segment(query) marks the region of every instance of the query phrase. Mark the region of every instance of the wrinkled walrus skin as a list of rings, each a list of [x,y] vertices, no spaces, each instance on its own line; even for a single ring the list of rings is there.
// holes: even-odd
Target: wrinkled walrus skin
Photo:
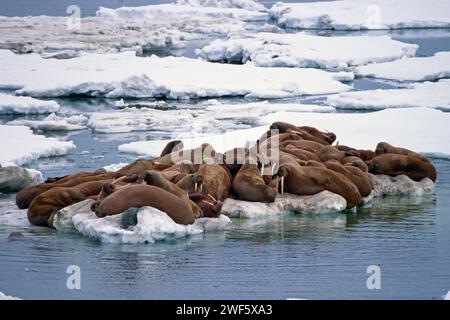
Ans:
[[[104,199],[95,210],[95,212],[98,217],[102,217],[119,214],[130,208],[140,208],[144,206],[150,206],[155,208],[164,212],[177,223],[186,225],[194,223],[194,214],[191,207],[183,200],[167,191],[157,187],[148,185],[131,185],[131,186],[119,189],[115,191]]]
[[[324,165],[329,169],[339,173],[343,175],[349,179],[358,189],[362,197],[366,197],[372,192],[373,188],[373,184],[368,174],[356,167],[350,166],[345,166],[338,162],[334,160],[330,161],[324,162]]]

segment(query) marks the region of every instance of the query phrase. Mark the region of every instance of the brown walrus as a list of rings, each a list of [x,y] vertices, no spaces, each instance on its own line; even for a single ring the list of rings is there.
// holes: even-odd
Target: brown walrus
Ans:
[[[368,167],[366,163],[360,158],[355,156],[348,156],[343,159],[342,159],[341,163],[344,165],[348,165],[353,166],[358,168],[364,172],[368,173]]]
[[[300,137],[305,140],[314,141],[319,143],[323,145],[329,145],[328,139],[329,141],[333,135],[329,137],[324,133],[322,133],[318,130],[314,128],[310,127],[303,127],[307,129],[306,130],[291,124],[283,122],[275,122],[270,125],[270,130],[277,130],[281,133],[295,133]]]
[[[354,155],[354,154],[348,151],[341,151],[336,148],[333,146],[325,146],[316,152],[322,162],[328,161],[331,160],[336,160],[340,162],[345,158],[345,157]]]
[[[303,140],[285,140],[281,145],[281,147],[286,147],[290,145],[291,145],[297,148],[305,150],[310,152],[315,153],[322,149],[325,146],[321,144],[313,141]]]
[[[434,183],[436,180],[436,168],[429,162],[424,161],[414,156],[390,153],[384,153],[386,154],[381,154],[367,162],[368,167],[370,172],[374,174],[384,174],[392,176],[395,176],[403,174],[407,176],[413,180],[418,181],[426,177],[430,178]]]
[[[86,182],[95,181],[99,181],[114,178],[121,176],[120,174],[114,173],[105,173],[107,174],[93,175],[79,175],[75,174],[73,178],[68,179],[64,182],[58,183],[59,182],[51,183],[44,183],[27,188],[22,190],[16,194],[16,205],[21,209],[27,209],[35,197],[53,188],[58,187],[73,187]]]
[[[328,142],[331,145],[336,139],[336,135],[332,132],[323,132],[313,127],[307,126],[300,126],[299,129],[300,129],[307,132],[312,135],[317,137]]]
[[[356,156],[360,158],[361,160],[366,161],[373,159],[377,154],[373,151],[369,150],[365,150],[357,149],[343,145],[337,145],[334,147],[341,151],[351,152],[352,153]]]
[[[260,170],[255,162],[246,160],[246,163],[241,166],[241,168],[235,177],[232,185],[234,193],[238,199],[247,201],[258,202],[273,202],[277,196],[278,190],[278,178],[273,179],[268,185],[260,175]]]
[[[320,166],[300,166],[295,162],[284,156],[280,160],[280,165],[278,173],[282,180],[282,190],[286,189],[287,192],[299,195],[313,195],[325,190],[327,190],[340,195],[346,199],[347,203],[347,208],[353,208],[361,202],[361,195],[355,185],[347,178],[341,174]]]
[[[183,149],[184,144],[183,143],[181,140],[174,140],[170,142],[169,142],[162,151],[160,155],[160,157],[162,157],[173,152],[175,152]]]
[[[143,179],[148,185],[152,185],[163,189],[175,195],[190,205],[195,219],[202,217],[202,213],[199,207],[192,201],[190,199],[187,192],[182,189],[175,184],[165,179],[163,175],[159,171],[149,170],[143,173],[142,176]]]
[[[227,168],[221,165],[217,164],[201,164],[196,174],[197,176],[201,176],[203,178],[202,183],[204,193],[208,194],[219,201],[224,201],[228,197],[229,191],[231,187],[232,178],[230,173]]]
[[[291,145],[288,145],[287,147],[279,149],[282,151],[290,154],[301,160],[307,161],[311,160],[320,161],[320,159],[318,155],[312,152],[303,149],[297,148]]]
[[[31,224],[41,226],[46,226],[53,227],[52,221],[53,219],[53,215],[59,210],[65,207],[84,200],[90,196],[98,195],[106,181],[92,181],[83,183],[74,187],[55,187],[42,193],[33,199],[29,207],[27,213],[27,217]]]
[[[339,173],[343,175],[349,179],[358,189],[362,197],[366,197],[372,192],[373,188],[373,184],[368,174],[356,167],[350,166],[345,166],[335,160],[331,160],[323,163],[329,169]]]
[[[133,175],[136,174],[140,174],[147,170],[149,170],[156,169],[156,165],[154,161],[141,158],[142,159],[138,159],[131,163],[123,167],[116,172],[118,173],[127,176]],[[169,166],[164,166],[163,169],[167,167]]]
[[[194,164],[200,164],[207,160],[214,159],[216,156],[216,152],[212,146],[207,143],[205,143],[194,149],[188,149],[175,151],[158,158],[153,159],[155,163],[161,166],[166,164],[166,168],[183,161],[188,161]]]
[[[382,154],[389,153],[413,156],[423,161],[428,162],[429,162],[428,158],[420,154],[405,148],[397,147],[393,146],[386,142],[381,142],[377,144],[376,149],[375,151],[377,155]]]
[[[147,185],[132,185],[127,187],[116,190],[102,201],[96,209],[95,212],[98,217],[103,217],[109,215],[114,215],[119,214],[130,208],[140,208],[144,206],[150,206],[155,208],[164,212],[177,223],[187,225],[193,223],[195,219],[191,206],[180,198],[169,192],[158,187]]]

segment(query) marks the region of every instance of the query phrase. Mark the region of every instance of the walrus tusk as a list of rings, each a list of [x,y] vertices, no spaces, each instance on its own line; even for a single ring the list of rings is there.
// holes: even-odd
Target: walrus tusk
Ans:
[[[199,187],[199,192],[202,193],[203,189],[203,184],[201,183]]]
[[[202,200],[202,202],[203,202],[213,207],[214,207],[214,204],[206,200]]]
[[[194,187],[194,191],[197,191],[198,184],[196,183],[198,182],[195,182]]]
[[[122,176],[122,177],[114,179],[114,180],[110,183],[114,185],[119,182],[125,179],[126,178],[128,177],[126,176]]]
[[[275,162],[272,167],[271,170],[272,175],[276,174],[274,172],[274,170],[277,165],[277,163]]]
[[[281,179],[281,194],[283,197],[284,193],[284,176],[282,176]]]
[[[264,171],[264,165],[262,165],[261,167],[261,171],[260,174],[262,178]]]
[[[213,201],[217,202],[217,199],[212,196],[212,195],[208,193],[207,196],[211,198]]]

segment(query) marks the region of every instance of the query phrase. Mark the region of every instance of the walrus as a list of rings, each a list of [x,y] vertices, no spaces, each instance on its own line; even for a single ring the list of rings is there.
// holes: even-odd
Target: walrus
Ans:
[[[313,141],[303,140],[285,140],[281,145],[281,147],[287,147],[290,145],[297,148],[314,153],[318,152],[320,150],[325,146],[321,144]]]
[[[258,202],[274,202],[278,192],[278,176],[267,185],[260,174],[260,170],[257,165],[250,161],[246,161],[246,163],[241,166],[241,168],[235,177],[232,184],[233,190],[238,199],[247,201]]]
[[[397,147],[393,146],[386,142],[381,142],[377,144],[375,152],[378,155],[387,153],[398,154],[416,157],[417,158],[423,161],[428,162],[430,162],[428,158],[420,154],[405,148]]]
[[[298,135],[300,137],[305,140],[314,141],[319,143],[323,145],[327,145],[331,144],[326,140],[330,139],[323,135],[319,135],[317,136],[307,131],[308,130],[314,133],[320,132],[320,131],[314,128],[313,129],[315,130],[310,130],[312,127],[304,127],[308,129],[305,130],[301,129],[302,128],[291,124],[283,122],[275,122],[271,124],[270,128],[269,133],[271,129],[272,130],[278,130],[280,134],[281,133],[294,133]]]
[[[180,140],[174,140],[170,142],[169,142],[162,151],[160,155],[160,157],[162,157],[173,152],[175,152],[183,149],[184,145],[182,141]]]
[[[223,162],[233,176],[238,172],[245,160],[249,153],[249,149],[241,147],[242,148],[234,148],[223,153]]]
[[[361,195],[355,185],[347,178],[341,174],[333,171],[329,169],[318,166],[301,166],[287,157],[283,157],[280,162],[279,170],[277,174],[281,179],[282,194],[285,188],[287,192],[299,195],[313,195],[325,190],[327,190],[340,195],[346,199],[347,203],[347,208],[353,208],[361,202]]]
[[[195,219],[200,218],[202,215],[201,209],[192,201],[190,199],[187,192],[182,189],[175,184],[165,179],[163,175],[159,171],[149,170],[143,173],[142,176],[143,179],[148,185],[152,185],[163,189],[175,195],[180,198],[184,201],[188,203],[191,208]]]
[[[343,159],[342,159],[341,163],[344,165],[348,165],[353,166],[358,168],[364,172],[368,173],[368,167],[366,163],[360,158],[355,156],[348,156]]]
[[[39,226],[44,226],[53,227],[53,217],[56,212],[65,207],[84,200],[90,196],[98,195],[101,191],[102,187],[108,180],[104,181],[92,181],[83,183],[74,187],[54,187],[40,194],[34,198],[29,207],[27,213],[27,217],[31,224]]]
[[[341,151],[336,148],[333,146],[326,146],[317,151],[316,153],[322,162],[328,161],[331,160],[336,160],[340,162],[346,157],[349,156],[353,156],[354,154],[348,151]]]
[[[228,197],[229,191],[231,187],[232,177],[230,173],[227,168],[219,164],[201,164],[195,175],[200,176],[203,178],[202,182],[204,193],[208,194],[219,201],[224,201]]]
[[[373,188],[373,184],[368,174],[364,172],[358,168],[351,166],[345,166],[335,160],[330,160],[332,161],[327,161],[323,163],[328,169],[332,170],[341,174],[348,178],[357,188],[362,197],[366,197],[372,192]]]
[[[167,168],[161,171],[177,171],[181,173],[186,173],[190,174],[196,172],[198,169],[199,164],[195,165],[189,161],[182,161]]]
[[[117,173],[127,176],[135,174],[140,174],[147,170],[149,170],[156,169],[156,165],[154,161],[153,160],[149,160],[142,158],[140,158],[125,166],[118,170]],[[167,167],[169,166],[165,166],[163,169]]]
[[[99,217],[102,217],[119,214],[130,208],[140,208],[144,206],[150,206],[155,208],[164,212],[177,223],[185,225],[192,224],[195,219],[191,206],[180,198],[169,192],[158,187],[147,185],[131,185],[127,187],[119,189],[115,191],[104,199],[95,210],[95,214]]]
[[[361,160],[366,161],[373,159],[377,154],[374,151],[368,150],[357,149],[343,145],[336,145],[335,148],[341,151],[344,151],[349,152],[360,158]]]
[[[310,134],[328,142],[330,145],[336,140],[336,135],[332,132],[323,132],[313,127],[307,126],[300,126],[298,128]]]
[[[317,154],[303,149],[297,148],[291,145],[289,145],[284,148],[281,148],[280,150],[287,153],[291,154],[301,160],[307,161],[311,160],[320,161],[320,159],[318,155]]]
[[[429,162],[424,161],[419,158],[414,156],[390,153],[385,153],[378,156],[367,162],[370,173],[377,174],[384,174],[392,176],[395,176],[403,174],[416,181],[419,181],[426,177],[430,178],[435,183],[437,176],[435,167]]]
[[[209,160],[213,161],[216,156],[216,152],[212,146],[208,143],[204,143],[198,147],[194,149],[188,149],[175,151],[158,158],[153,159],[154,163],[161,166],[166,164],[166,168],[183,161],[188,161],[194,164],[200,164],[204,162]],[[151,169],[157,169],[155,168],[148,168]]]
[[[27,209],[35,197],[53,188],[58,187],[73,187],[86,182],[95,181],[107,180],[108,179],[120,177],[122,175],[115,173],[105,173],[107,174],[93,175],[70,175],[74,177],[69,179],[64,182],[48,183],[44,183],[27,188],[22,190],[16,194],[16,205],[21,209]]]

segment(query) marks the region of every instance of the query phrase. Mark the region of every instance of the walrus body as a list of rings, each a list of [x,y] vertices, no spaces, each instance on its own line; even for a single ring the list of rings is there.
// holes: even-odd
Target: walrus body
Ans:
[[[366,173],[368,172],[368,168],[366,163],[360,158],[355,156],[348,156],[343,159],[342,159],[341,163],[344,165],[347,165],[359,168],[361,170]]]
[[[196,174],[197,176],[201,176],[203,179],[203,190],[208,194],[209,194],[219,201],[224,201],[228,197],[229,191],[231,187],[232,179],[231,175],[226,168],[221,165],[217,164],[201,164]]]
[[[371,180],[367,174],[361,170],[355,167],[351,166],[345,166],[338,162],[334,160],[332,161],[328,161],[323,164],[329,169],[339,173],[343,175],[349,179],[358,189],[358,190],[363,198],[369,195],[373,189],[373,184]]]
[[[297,148],[291,145],[289,145],[285,148],[281,148],[280,150],[287,153],[294,155],[297,158],[301,160],[307,161],[311,160],[320,161],[320,159],[318,155],[317,154],[303,149]]]
[[[299,195],[313,195],[325,190],[331,191],[344,197],[347,202],[347,208],[353,208],[361,202],[361,195],[355,185],[347,178],[341,174],[319,166],[308,166],[302,167],[291,162],[289,163],[280,165],[278,175],[284,178],[285,189],[287,192]]]
[[[384,174],[392,176],[395,176],[403,174],[407,176],[413,180],[418,181],[426,177],[430,178],[434,183],[436,180],[436,168],[429,162],[423,161],[414,156],[390,153],[387,153],[379,155],[368,162],[369,172],[376,174]]]
[[[94,175],[79,175],[75,174],[73,178],[68,179],[64,182],[44,183],[27,188],[22,190],[16,194],[16,205],[21,209],[25,209],[29,207],[34,198],[43,193],[53,188],[58,187],[70,188],[87,182],[96,181],[100,181],[116,177],[121,175],[113,173],[106,173],[108,174]]]
[[[376,147],[376,151],[375,151],[377,155],[389,153],[396,154],[411,156],[415,157],[423,161],[428,162],[430,161],[424,156],[420,154],[405,148],[397,147],[393,146],[388,143],[384,142],[379,142]]]
[[[287,140],[282,143],[282,147],[289,147],[287,146],[291,145],[294,147],[308,151],[314,153],[316,153],[324,147],[325,146],[321,144],[313,141],[303,140]]]
[[[340,162],[347,156],[350,155],[347,151],[341,151],[336,148],[332,146],[328,146],[321,148],[317,153],[317,154],[322,162],[333,160],[336,160]]]
[[[177,223],[186,225],[194,223],[194,214],[191,207],[183,200],[167,191],[157,187],[148,185],[133,185],[128,187],[116,190],[102,201],[95,211],[96,215],[99,217],[103,217],[109,215],[115,215],[121,213],[130,208],[139,208],[145,206],[151,206],[164,212]]]
[[[260,171],[256,164],[252,164],[247,162],[248,163],[243,164],[236,176],[232,184],[234,192],[238,199],[247,201],[258,202],[273,202],[275,199],[278,192],[278,179],[275,179],[266,185],[265,181],[260,175]]]

